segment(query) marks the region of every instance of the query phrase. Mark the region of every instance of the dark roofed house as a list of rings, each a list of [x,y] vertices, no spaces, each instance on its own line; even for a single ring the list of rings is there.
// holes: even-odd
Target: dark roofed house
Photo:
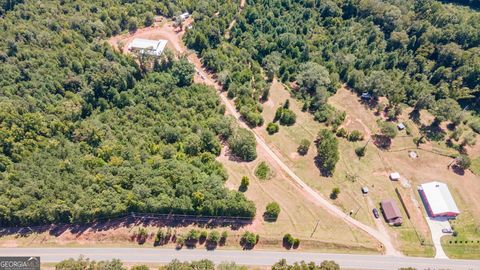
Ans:
[[[382,212],[386,221],[390,224],[397,226],[400,226],[403,222],[400,210],[399,209],[396,204],[393,200],[385,200],[381,202],[381,206]]]

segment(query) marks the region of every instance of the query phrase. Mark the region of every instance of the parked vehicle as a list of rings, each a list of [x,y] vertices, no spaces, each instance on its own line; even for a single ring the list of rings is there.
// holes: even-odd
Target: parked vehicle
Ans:
[[[443,230],[442,228],[442,233],[453,233],[453,231],[451,229],[445,228]]]
[[[362,100],[366,100],[367,101],[372,99],[372,95],[369,93],[365,92],[361,94],[361,98]]]
[[[379,217],[379,213],[377,209],[375,208],[372,210],[374,217],[378,219]]]

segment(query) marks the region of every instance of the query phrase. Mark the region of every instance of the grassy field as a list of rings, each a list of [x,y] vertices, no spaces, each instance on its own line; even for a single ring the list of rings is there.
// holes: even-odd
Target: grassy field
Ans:
[[[450,236],[444,236],[442,239],[442,245],[446,253],[450,258],[469,259],[476,259],[480,258],[480,224],[478,214],[475,207],[469,204],[466,200],[462,198],[457,189],[454,192],[454,197],[459,198],[456,202],[460,209],[461,213],[455,220],[450,221],[453,229],[459,233],[456,237]]]
[[[66,231],[56,237],[51,232],[34,233],[24,236],[14,235],[4,236],[0,238],[0,247],[105,247],[109,247],[150,248],[154,247],[155,234],[158,230],[158,226],[153,226],[133,225],[133,226],[114,228],[99,231],[87,230],[79,232],[77,231]],[[377,245],[364,236],[341,226],[339,228],[346,231],[347,237],[340,237],[337,239],[329,239],[323,236],[321,232],[312,236],[308,235],[295,234],[295,230],[288,230],[301,240],[298,250],[316,251],[321,252],[378,254],[380,250],[374,247]],[[228,237],[225,244],[217,247],[217,249],[240,249],[241,247],[239,243],[244,231],[251,228],[236,228],[226,227],[208,228],[191,225],[183,227],[171,227],[173,233],[177,235],[186,234],[190,229],[195,229],[209,232],[213,230],[220,232],[227,231]],[[260,240],[254,249],[285,250],[282,245],[282,235],[279,229],[272,231],[271,227],[280,228],[287,228],[284,221],[279,221],[279,226],[263,226],[262,224],[256,225],[258,228],[257,233],[260,234]],[[148,234],[148,238],[145,242],[140,244],[135,238],[135,234],[140,228],[145,228]],[[171,241],[167,244],[156,248],[167,248],[172,249],[177,247],[175,242]],[[202,249],[206,249],[205,243],[197,243],[193,248]],[[331,230],[326,229],[326,232],[331,233]]]
[[[472,163],[470,169],[475,175],[480,176],[480,156],[476,156],[478,157],[472,159]]]
[[[472,196],[478,191],[478,184],[474,189],[464,193],[460,199],[460,194],[454,193],[464,185],[474,185],[476,177],[468,171],[463,175],[458,175],[446,167],[452,160],[447,156],[455,154],[454,150],[446,147],[444,142],[427,143],[417,150],[412,138],[419,135],[419,129],[408,117],[408,108],[401,117],[401,121],[408,125],[410,134],[402,130],[394,140],[389,151],[379,150],[373,143],[368,143],[366,155],[359,160],[354,151],[356,147],[365,145],[368,139],[353,143],[339,138],[340,159],[333,177],[326,178],[321,176],[314,162],[316,149],[313,143],[307,155],[299,156],[296,151],[301,139],[307,139],[313,142],[318,131],[325,126],[315,121],[311,115],[300,110],[301,104],[292,98],[279,82],[272,85],[270,100],[264,104],[263,115],[267,123],[272,121],[276,109],[284,103],[286,99],[290,99],[290,107],[297,115],[297,123],[292,127],[281,126],[278,134],[268,135],[264,127],[258,128],[267,142],[302,179],[328,197],[334,187],[339,187],[341,192],[337,199],[332,201],[336,205],[360,221],[374,227],[375,223],[371,214],[371,209],[378,206],[380,200],[393,199],[402,207],[395,192],[395,187],[400,191],[411,216],[410,221],[403,210],[405,222],[399,229],[386,225],[388,231],[396,245],[404,254],[414,256],[433,256],[434,252],[432,245],[428,226],[425,219],[424,208],[415,187],[422,183],[435,180],[445,181],[453,189],[454,197],[464,201],[457,202],[461,209],[473,202],[472,212],[463,214],[468,218],[475,213],[480,213],[480,206]],[[354,94],[343,87],[330,99],[330,103],[339,109],[346,111],[347,115],[343,127],[349,131],[360,130],[366,137],[377,132],[377,119],[381,118],[366,106],[362,105]],[[387,176],[392,172],[399,172],[403,178],[398,182],[391,182]],[[359,191],[363,185],[369,187],[370,194],[365,196]],[[418,159],[411,159],[408,153],[413,150],[417,152]],[[422,120],[430,120],[428,113],[422,112]]]
[[[379,252],[379,244],[367,235],[349,226],[341,220],[337,220],[322,209],[316,206],[304,197],[287,177],[278,169],[270,165],[273,171],[271,179],[265,180],[260,180],[253,174],[257,164],[265,160],[260,157],[255,161],[247,163],[239,163],[231,160],[223,154],[219,160],[224,164],[229,174],[228,187],[232,189],[238,189],[242,176],[248,176],[250,180],[250,185],[245,193],[247,197],[255,202],[257,207],[257,217],[253,224],[243,229],[255,231],[261,235],[260,246],[271,248],[281,246],[280,241],[284,234],[289,233],[303,241],[299,249],[303,249],[336,252]],[[263,220],[262,216],[267,204],[274,201],[280,204],[281,212],[276,222],[270,222]],[[262,241],[262,237],[269,240]]]
[[[458,233],[457,237],[450,236],[446,236],[442,238],[442,245],[447,255],[452,258],[467,259],[476,259],[480,258],[480,227],[474,219],[470,217],[472,215],[467,215],[466,216],[464,212],[462,216],[461,214],[458,219],[450,222]]]

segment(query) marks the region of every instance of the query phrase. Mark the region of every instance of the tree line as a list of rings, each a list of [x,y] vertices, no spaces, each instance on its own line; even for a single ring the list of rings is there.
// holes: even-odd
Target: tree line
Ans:
[[[223,262],[216,265],[211,261],[206,259],[188,262],[182,262],[174,258],[170,263],[159,267],[159,270],[246,270],[249,268],[232,262]],[[96,270],[127,270],[127,269],[120,260],[116,259],[109,261],[94,261],[84,257],[80,257],[77,259],[68,259],[56,264],[55,269],[60,270],[89,269]],[[324,261],[319,264],[313,262],[307,263],[303,261],[290,264],[289,265],[285,259],[282,259],[271,267],[272,270],[339,270],[341,269],[337,263],[333,261]],[[150,268],[146,265],[135,265],[130,268],[130,270],[149,270]]]

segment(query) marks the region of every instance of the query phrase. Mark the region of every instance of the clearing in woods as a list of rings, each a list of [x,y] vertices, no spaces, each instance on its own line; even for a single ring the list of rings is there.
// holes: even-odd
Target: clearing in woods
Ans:
[[[246,193],[247,197],[255,202],[257,209],[257,215],[252,225],[246,228],[255,231],[269,240],[260,241],[260,246],[281,246],[281,239],[285,233],[289,233],[302,240],[301,248],[308,249],[350,252],[354,251],[363,252],[378,252],[382,250],[381,245],[375,240],[362,231],[349,225],[338,219],[338,223],[331,221],[337,219],[317,205],[306,199],[309,195],[297,186],[282,173],[282,169],[277,166],[275,161],[262,148],[257,146],[258,159],[250,163],[238,162],[226,155],[224,149],[219,159],[225,166],[230,176],[227,185],[233,189],[238,189],[242,175],[250,176],[251,184]],[[170,23],[165,23],[159,26],[139,30],[135,33],[112,38],[109,42],[113,47],[118,48],[118,44],[126,45],[136,37],[158,39],[168,39],[170,47],[181,53],[189,52],[180,41],[184,32],[180,32]],[[263,214],[266,204],[272,201],[277,201],[281,206],[282,210],[277,221],[273,223],[264,221]],[[254,176],[254,172],[257,162],[265,161],[275,173],[271,179],[260,183]],[[207,75],[202,77],[197,72],[193,80],[197,83],[204,83],[219,88],[218,84]],[[200,70],[201,64],[193,52],[186,56],[196,67],[200,73],[207,74]],[[123,53],[129,53],[124,48]],[[228,109],[226,114],[231,114]],[[299,197],[305,198],[299,201]]]
[[[256,203],[257,213],[254,223],[239,230],[229,230],[231,236],[226,247],[238,247],[238,241],[243,230],[252,230],[261,235],[258,248],[281,248],[283,234],[290,233],[301,240],[300,249],[348,253],[358,252],[367,253],[376,253],[384,251],[382,245],[368,234],[326,211],[318,202],[313,203],[310,194],[300,187],[287,176],[279,165],[265,149],[265,146],[257,146],[258,157],[256,161],[248,163],[237,161],[229,156],[224,148],[221,155],[218,159],[224,164],[230,176],[226,185],[233,189],[238,189],[242,175],[250,176],[250,185],[245,195]],[[81,233],[66,231],[55,238],[48,235],[41,234],[17,241],[8,238],[1,242],[5,245],[32,245],[46,243],[66,245],[82,245],[82,243],[90,245],[101,244],[120,245],[131,236],[132,231],[137,227],[124,228],[120,227],[98,232],[92,229]],[[139,30],[137,32],[114,37],[109,40],[109,44],[127,54],[127,45],[136,37],[155,39],[167,39],[169,43],[168,47],[178,52],[183,53],[188,52],[180,41],[183,32],[179,32],[171,22]],[[273,201],[279,202],[282,210],[276,222],[269,222],[262,219],[266,204]],[[257,180],[254,175],[254,170],[257,164],[264,160],[270,167],[274,173],[271,179],[264,181]],[[213,86],[218,89],[218,85],[208,76],[203,77],[196,73],[194,82],[205,83]],[[193,54],[188,54],[188,58],[199,70],[201,65],[198,58]],[[190,228],[177,228],[178,234]],[[151,228],[149,232],[154,233],[156,228]]]
[[[366,156],[359,159],[354,152],[355,148],[366,144],[370,136],[378,131],[376,120],[381,116],[375,116],[374,112],[362,104],[354,93],[343,87],[329,100],[331,104],[347,113],[346,120],[342,126],[349,131],[360,130],[366,138],[359,142],[349,142],[345,139],[339,138],[340,159],[333,177],[329,178],[322,177],[314,162],[316,149],[313,144],[317,131],[325,125],[317,123],[309,113],[301,111],[301,104],[293,99],[281,83],[274,81],[270,93],[270,100],[264,103],[263,115],[266,123],[272,121],[276,109],[284,103],[286,99],[290,99],[290,107],[297,115],[297,123],[290,127],[281,126],[280,131],[272,136],[268,135],[264,127],[257,128],[263,135],[270,147],[274,149],[299,176],[325,196],[329,195],[333,187],[339,187],[341,191],[340,196],[332,202],[346,212],[352,211],[354,217],[364,223],[377,228],[381,231],[386,229],[398,248],[406,255],[415,256],[433,256],[434,251],[428,226],[425,219],[425,211],[416,188],[419,184],[430,181],[439,180],[448,184],[462,213],[454,223],[458,231],[470,240],[470,245],[444,245],[445,252],[451,257],[478,258],[479,254],[478,244],[480,217],[480,203],[475,197],[480,191],[480,186],[475,184],[477,177],[467,170],[464,175],[459,175],[446,167],[453,159],[431,152],[433,151],[449,154],[453,151],[437,143],[428,143],[415,150],[412,137],[418,135],[418,129],[408,118],[408,108],[399,119],[412,128],[412,136],[403,131],[395,138],[389,151],[381,151],[370,142],[367,146]],[[412,218],[408,219],[402,208],[405,223],[400,227],[391,227],[373,218],[372,211],[373,206],[379,208],[379,201],[389,198],[395,199],[401,209],[400,202],[395,192],[396,187],[399,191]],[[307,155],[299,156],[296,151],[301,139],[309,139],[312,144]],[[401,181],[393,182],[388,179],[390,172],[399,172],[402,177]],[[407,148],[418,152],[418,159],[410,159]],[[370,188],[370,194],[364,197],[360,190],[363,185]],[[468,255],[459,255],[457,250],[464,250]],[[450,237],[443,243],[450,243]]]

